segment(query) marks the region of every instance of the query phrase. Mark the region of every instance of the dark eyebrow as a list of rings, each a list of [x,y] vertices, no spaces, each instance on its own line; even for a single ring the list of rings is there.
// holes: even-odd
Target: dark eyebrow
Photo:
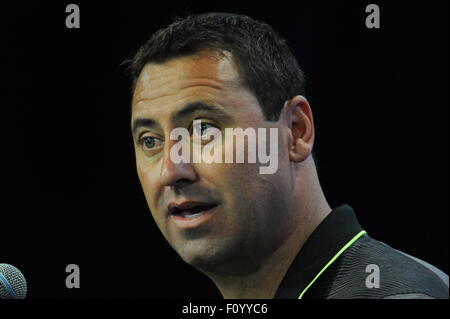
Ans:
[[[150,128],[159,127],[158,123],[154,120],[149,118],[138,118],[134,120],[133,119],[132,128],[132,134],[134,135],[138,128],[143,127],[144,127]]]
[[[230,120],[231,116],[226,113],[221,107],[210,105],[203,102],[193,102],[187,104],[173,116],[173,120],[176,122],[180,121],[184,118],[196,113],[207,113],[226,120]],[[132,134],[134,135],[138,128],[143,127],[151,128],[160,127],[158,123],[154,120],[150,118],[138,118],[133,120],[132,127]]]
[[[187,104],[180,110],[174,115],[173,120],[175,121],[179,121],[185,117],[187,117],[195,113],[208,113],[217,117],[225,119],[231,119],[230,115],[220,107],[207,104],[203,102],[193,102]]]

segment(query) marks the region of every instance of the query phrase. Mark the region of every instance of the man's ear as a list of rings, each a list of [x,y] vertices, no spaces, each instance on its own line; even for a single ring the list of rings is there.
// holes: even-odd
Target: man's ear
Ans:
[[[288,152],[290,160],[294,162],[302,162],[311,154],[313,147],[315,133],[314,130],[314,124],[312,112],[309,104],[305,97],[298,95],[287,101],[284,106],[280,120],[282,120],[288,129]]]

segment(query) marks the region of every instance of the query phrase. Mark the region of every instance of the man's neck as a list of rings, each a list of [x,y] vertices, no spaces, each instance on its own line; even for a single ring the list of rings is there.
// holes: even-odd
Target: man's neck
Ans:
[[[220,278],[211,277],[221,292],[225,299],[256,299],[261,298],[268,299],[273,298],[281,282],[287,271],[306,239],[305,236],[298,236],[298,233],[293,233],[288,240],[269,256],[265,261],[261,263],[261,267],[254,273],[243,276]]]
[[[238,275],[218,276],[212,273],[207,274],[213,281],[219,289],[224,298],[229,299],[256,299],[260,298],[269,299],[273,298],[278,288],[288,269],[310,235],[326,216],[330,213],[331,209],[326,203],[312,207],[310,203],[306,203],[305,209],[309,210],[309,213],[305,213],[294,229],[286,240],[266,258],[260,264],[261,266],[255,271],[250,274],[242,275]]]

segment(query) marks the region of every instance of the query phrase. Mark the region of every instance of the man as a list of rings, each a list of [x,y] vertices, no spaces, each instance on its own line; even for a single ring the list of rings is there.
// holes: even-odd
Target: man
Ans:
[[[184,261],[201,271],[215,283],[224,298],[448,298],[448,276],[430,265],[395,250],[369,237],[358,223],[350,206],[343,205],[331,210],[320,186],[312,153],[315,134],[313,116],[304,92],[304,78],[296,60],[283,40],[266,24],[241,15],[209,13],[179,19],[167,27],[156,32],[129,62],[133,77],[132,117],[131,121],[138,175],[153,217],[164,236]],[[216,162],[194,161],[191,153],[182,161],[175,160],[180,150],[180,136],[174,138],[173,131],[182,128],[193,137],[187,144],[190,152],[230,139],[210,132],[224,132],[230,128],[276,130],[277,169],[271,174],[261,174],[259,162]],[[237,158],[239,148],[227,149],[219,143],[224,158],[230,152]],[[258,148],[274,139],[268,136],[258,136]],[[248,136],[244,146],[255,146]]]

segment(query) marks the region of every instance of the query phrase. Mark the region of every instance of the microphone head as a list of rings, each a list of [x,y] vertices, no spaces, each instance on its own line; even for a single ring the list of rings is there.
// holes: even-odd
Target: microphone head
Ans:
[[[26,295],[27,291],[27,284],[25,278],[21,272],[15,267],[11,265],[7,264],[0,263],[0,299],[24,299]]]

